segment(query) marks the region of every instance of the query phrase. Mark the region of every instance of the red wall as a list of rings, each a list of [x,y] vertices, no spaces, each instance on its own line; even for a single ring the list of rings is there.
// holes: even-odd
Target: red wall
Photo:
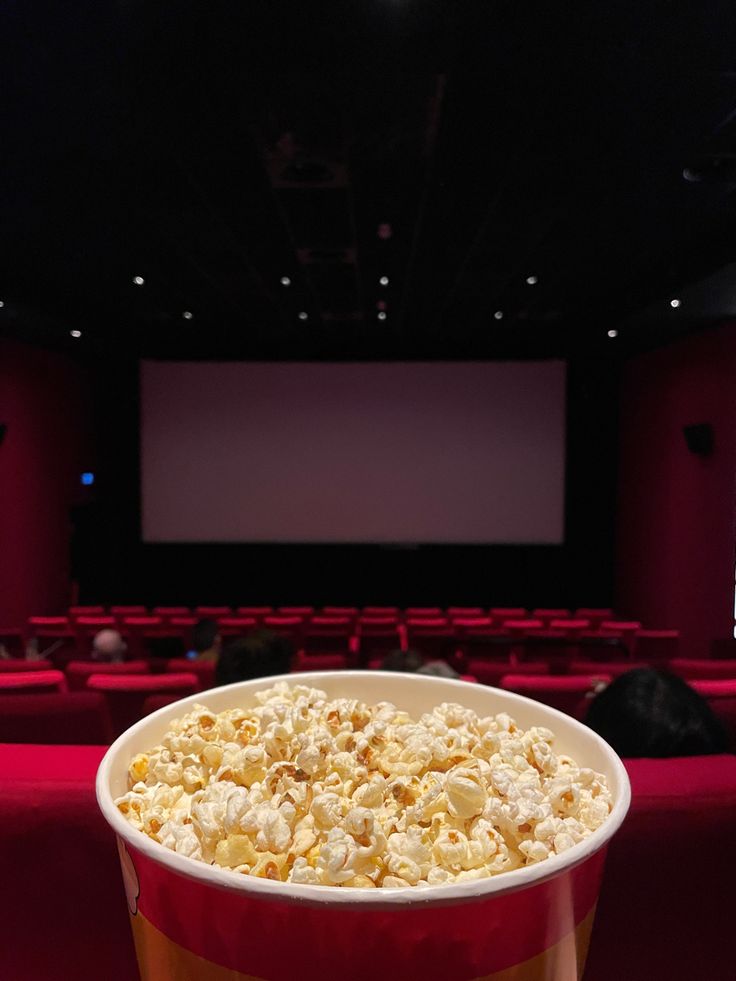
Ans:
[[[88,467],[88,382],[84,368],[63,355],[0,339],[0,421],[9,427],[0,452],[0,626],[21,625],[29,614],[62,612],[68,604],[70,593],[69,545],[70,537],[69,511],[79,492],[79,473]]]
[[[621,398],[619,503],[617,521],[617,608],[653,627],[680,628],[683,655],[706,655],[711,638],[732,636],[733,618],[736,475],[736,325],[700,334],[632,360],[625,368]],[[705,421],[714,424],[715,450],[710,458],[699,458],[688,451],[681,427]]]

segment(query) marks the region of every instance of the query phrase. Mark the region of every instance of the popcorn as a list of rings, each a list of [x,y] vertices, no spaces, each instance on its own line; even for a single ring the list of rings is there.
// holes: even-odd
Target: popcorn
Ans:
[[[296,883],[347,888],[415,888],[482,879],[549,859],[583,841],[607,819],[613,805],[605,777],[554,751],[554,733],[541,725],[522,732],[507,713],[482,718],[460,705],[444,703],[416,720],[389,702],[369,706],[350,698],[328,699],[324,691],[282,682],[256,694],[256,706],[215,713],[200,704],[174,723],[158,747],[135,756],[129,765],[129,790],[115,802],[131,825],[175,852],[235,873]]]

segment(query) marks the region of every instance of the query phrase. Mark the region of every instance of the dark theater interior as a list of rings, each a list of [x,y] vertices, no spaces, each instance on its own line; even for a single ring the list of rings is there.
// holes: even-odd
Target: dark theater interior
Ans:
[[[13,981],[272,981],[391,978],[438,981],[734,981],[736,960],[729,946],[736,835],[736,7],[721,0],[546,4],[485,0],[343,0],[339,3],[103,0],[32,2],[0,5],[0,773],[0,851],[8,885],[0,919],[0,977]]]

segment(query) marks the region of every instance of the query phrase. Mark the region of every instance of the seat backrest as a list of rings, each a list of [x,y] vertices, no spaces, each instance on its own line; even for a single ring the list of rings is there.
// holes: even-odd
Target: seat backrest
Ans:
[[[523,619],[527,618],[527,610],[524,608],[496,608],[492,607],[490,610],[490,614],[495,620],[516,619]]]
[[[610,676],[602,673],[591,675],[539,676],[515,674],[505,675],[500,682],[500,687],[527,696],[566,713],[580,720],[584,718],[591,700],[598,691],[612,680]]]
[[[650,666],[645,662],[619,661],[612,661],[572,660],[568,666],[568,674],[573,675],[593,675],[604,674],[615,678],[632,670],[644,668]]]
[[[404,612],[406,618],[428,618],[445,617],[444,610],[440,607],[436,606],[434,607],[407,607]]]
[[[115,734],[118,735],[142,717],[144,703],[147,697],[154,694],[177,693],[180,698],[199,690],[200,683],[196,674],[188,673],[148,675],[116,675],[94,674],[86,681],[89,690],[102,692],[107,700],[112,718]]]
[[[727,679],[736,679],[736,659],[724,660],[690,659],[677,658],[670,661],[668,665],[669,670],[686,680],[695,679],[709,680]]]
[[[100,745],[109,744],[113,738],[112,724],[107,704],[102,694],[91,692],[71,692],[65,693],[8,695],[0,693],[0,743],[32,743],[43,744]]]
[[[479,683],[498,687],[502,678],[512,670],[516,673],[530,673],[538,676],[544,674],[549,670],[545,662],[528,662],[524,664],[512,666],[508,660],[500,660],[496,661],[485,658],[470,658],[465,661],[464,671],[475,678]]]
[[[734,977],[733,950],[727,940],[733,929],[733,904],[723,899],[731,894],[736,857],[736,757],[726,755],[656,760],[642,759],[624,761],[632,784],[632,803],[628,816],[610,844],[590,946],[584,981],[692,981],[697,978],[725,981]]]
[[[14,694],[21,694],[27,692],[65,692],[69,690],[64,674],[60,671],[52,670],[40,671],[16,672],[0,674],[0,693],[9,695]]]
[[[75,691],[84,690],[87,686],[87,681],[92,675],[103,673],[110,675],[131,674],[149,674],[150,666],[147,660],[133,660],[125,662],[107,663],[99,661],[86,660],[88,661],[70,661],[65,668],[65,672],[70,690]]]
[[[117,617],[128,616],[145,616],[148,612],[147,607],[140,605],[116,605],[109,608],[109,614]]]
[[[169,674],[192,673],[198,677],[200,690],[208,689],[215,686],[216,661],[209,661],[189,660],[185,658],[171,658],[166,665],[166,672]]]
[[[448,606],[445,612],[447,616],[453,619],[469,619],[483,617],[485,616],[485,609],[481,607]]]
[[[194,611],[194,615],[197,619],[206,618],[214,618],[231,616],[233,612],[230,606],[197,606]]]
[[[0,673],[12,673],[55,670],[52,662],[44,659],[35,661],[32,661],[21,658],[10,658],[8,659],[0,660]]]

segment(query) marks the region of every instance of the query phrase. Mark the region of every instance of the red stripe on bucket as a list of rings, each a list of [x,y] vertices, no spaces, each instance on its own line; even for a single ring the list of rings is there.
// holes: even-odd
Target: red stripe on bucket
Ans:
[[[580,865],[542,883],[499,896],[490,896],[456,904],[423,906],[420,901],[387,910],[332,904],[308,906],[286,900],[274,901],[227,890],[197,880],[185,878],[131,850],[139,886],[138,913],[176,945],[217,966],[265,981],[324,981],[325,977],[345,976],[354,981],[374,981],[378,973],[408,981],[471,981],[514,968],[550,950],[567,938],[567,967],[556,966],[555,981],[571,981],[579,976],[576,964],[576,928],[591,915],[598,895],[606,849],[602,849]]]

